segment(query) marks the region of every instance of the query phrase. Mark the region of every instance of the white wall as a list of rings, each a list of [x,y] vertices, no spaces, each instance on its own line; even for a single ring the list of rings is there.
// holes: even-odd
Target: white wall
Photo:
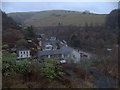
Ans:
[[[80,62],[80,54],[78,52],[74,51],[73,51],[67,55],[65,55],[65,59],[68,60],[69,63],[72,63],[70,62],[76,63]]]
[[[22,51],[19,51],[18,59],[19,58],[27,58],[31,57],[30,54],[30,50],[26,50]]]

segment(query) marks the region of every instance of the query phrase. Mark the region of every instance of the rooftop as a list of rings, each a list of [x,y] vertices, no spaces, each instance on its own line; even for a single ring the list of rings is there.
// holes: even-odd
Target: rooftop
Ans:
[[[46,55],[50,55],[63,54],[67,54],[73,51],[74,49],[71,48],[66,46],[64,46],[60,49],[55,50],[43,51],[38,51],[38,54],[41,56]]]
[[[19,46],[17,49],[17,51],[22,50],[30,50],[24,46]]]

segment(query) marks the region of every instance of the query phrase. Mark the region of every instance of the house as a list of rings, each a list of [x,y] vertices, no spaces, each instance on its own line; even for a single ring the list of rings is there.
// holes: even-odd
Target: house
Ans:
[[[32,43],[32,40],[28,40],[28,43]]]
[[[31,57],[30,54],[30,50],[23,46],[21,46],[17,48],[17,59],[19,59],[30,58]]]
[[[39,41],[38,45],[39,43],[39,46],[42,46],[42,41]]]
[[[38,42],[39,41],[43,38],[37,38]]]
[[[111,48],[107,48],[107,51],[112,51],[112,49]]]
[[[49,44],[47,45],[45,45],[45,49],[43,50],[52,50],[53,46]]]
[[[69,47],[65,46],[64,46],[60,49],[55,50],[43,51],[38,51],[38,58],[42,59],[47,58],[56,58],[58,60],[64,59],[68,61],[68,62],[72,62],[75,63],[80,62],[80,54],[75,50]]]
[[[56,37],[50,37],[50,41],[56,41]]]
[[[61,41],[65,44],[66,44],[68,43],[64,40]]]

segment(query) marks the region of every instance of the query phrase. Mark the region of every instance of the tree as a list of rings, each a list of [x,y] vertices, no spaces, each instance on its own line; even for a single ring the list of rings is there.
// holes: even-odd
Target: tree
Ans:
[[[15,61],[16,59],[16,54],[14,53],[10,54],[9,52],[4,51],[2,54],[2,72],[3,76],[10,76],[10,72],[13,71],[16,63]]]
[[[58,61],[47,58],[46,58],[44,63],[41,64],[42,68],[41,66],[41,75],[47,78],[49,80],[47,81],[51,81],[56,78],[57,78],[61,79],[59,78],[61,77],[65,74],[62,72],[62,68],[59,64]]]
[[[2,24],[5,25],[6,25],[13,28],[18,28],[17,24],[11,17],[7,16],[8,15],[4,12],[2,12]]]
[[[8,47],[8,44],[4,44],[3,46],[2,44],[2,49],[8,49],[9,45]]]
[[[111,11],[109,15],[107,16],[106,21],[106,26],[111,28],[115,28],[118,27],[118,20],[120,16],[120,14],[119,16],[120,10],[118,9],[114,9],[116,10]]]
[[[16,42],[17,46],[24,46],[28,47],[28,44],[26,40],[25,39],[21,39]]]
[[[33,26],[29,26],[31,27],[27,27],[28,32],[28,36],[31,38],[35,37],[35,35],[34,31]]]
[[[78,36],[74,35],[71,37],[71,45],[74,47],[80,47],[80,40],[76,37]]]
[[[118,43],[120,46],[120,31],[119,29],[118,36]]]

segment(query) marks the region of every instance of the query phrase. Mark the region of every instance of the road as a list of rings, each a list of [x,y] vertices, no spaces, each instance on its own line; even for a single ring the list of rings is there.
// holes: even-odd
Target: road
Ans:
[[[92,75],[98,79],[92,83],[97,87],[95,88],[116,88],[118,84],[118,80],[114,78],[109,76],[105,76],[103,73],[96,69],[89,69],[86,71],[91,72],[92,72]],[[81,83],[84,81],[80,78],[76,77],[76,73],[71,69],[67,69],[66,72],[70,74],[69,78],[77,81],[80,83]]]

